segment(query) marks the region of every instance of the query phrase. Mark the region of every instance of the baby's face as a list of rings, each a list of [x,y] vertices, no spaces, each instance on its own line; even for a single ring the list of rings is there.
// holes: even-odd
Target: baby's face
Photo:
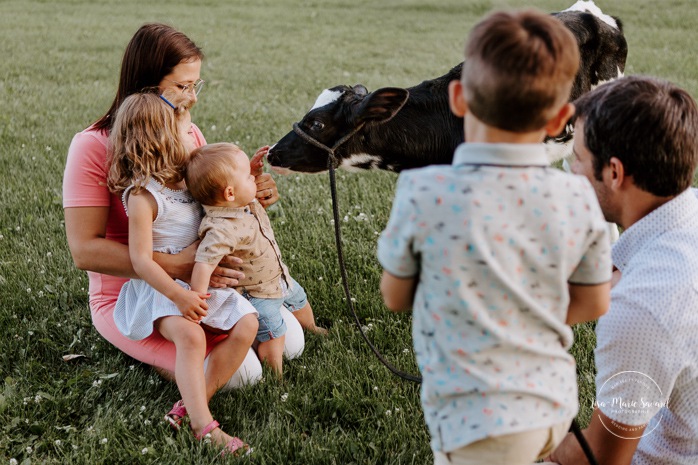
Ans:
[[[245,206],[255,199],[257,189],[254,176],[251,175],[250,165],[250,161],[246,154],[240,150],[231,153],[231,160],[234,166],[233,173],[233,179],[229,180],[235,192],[235,204],[238,206]]]
[[[193,133],[191,118],[191,114],[187,109],[183,113],[178,116],[178,124],[179,134],[182,141],[186,149],[190,154],[196,147],[196,140]]]

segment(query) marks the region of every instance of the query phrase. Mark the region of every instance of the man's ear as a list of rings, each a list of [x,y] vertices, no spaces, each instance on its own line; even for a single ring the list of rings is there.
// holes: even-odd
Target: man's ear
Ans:
[[[551,120],[549,120],[545,127],[545,131],[548,136],[553,137],[560,135],[568,122],[575,112],[575,106],[571,103],[566,103]]]
[[[608,167],[609,167],[610,187],[615,190],[619,190],[623,185],[626,180],[626,176],[624,170],[624,165],[619,159],[615,157],[611,157]]]
[[[224,199],[229,202],[233,202],[235,199],[235,195],[234,190],[232,186],[227,186],[224,190]]]
[[[459,80],[454,80],[449,83],[448,89],[449,93],[449,104],[451,111],[455,116],[460,117],[464,117],[467,112],[467,103],[464,96],[462,82]]]

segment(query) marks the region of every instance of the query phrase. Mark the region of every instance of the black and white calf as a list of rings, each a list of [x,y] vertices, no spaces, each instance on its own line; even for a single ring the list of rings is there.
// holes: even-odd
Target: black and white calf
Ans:
[[[448,82],[460,78],[462,63],[444,75],[410,88],[382,88],[369,93],[362,84],[352,87],[341,85],[323,91],[311,109],[298,124],[298,131],[291,131],[269,150],[268,160],[274,170],[280,173],[292,171],[309,173],[325,171],[328,167],[328,152],[310,142],[307,136],[325,146],[332,148],[339,141],[354,132],[335,152],[340,167],[347,169],[381,169],[395,171],[435,164],[450,163],[455,149],[463,140],[463,120],[452,115],[448,103]],[[592,1],[579,1],[563,12],[554,13],[574,34],[579,45],[581,58],[580,69],[573,86],[571,101],[604,82],[622,76],[627,55],[627,46],[620,21],[603,13]],[[563,157],[572,138],[572,130],[569,124],[564,133],[549,142],[551,161]]]

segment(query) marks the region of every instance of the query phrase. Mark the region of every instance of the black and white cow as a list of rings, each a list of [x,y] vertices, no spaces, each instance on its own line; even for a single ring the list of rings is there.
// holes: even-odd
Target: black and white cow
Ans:
[[[409,88],[382,88],[369,93],[363,85],[349,86],[341,85],[323,91],[311,109],[298,124],[299,131],[328,147],[332,147],[340,140],[356,130],[335,152],[340,167],[347,169],[382,169],[398,172],[402,170],[434,164],[450,163],[455,149],[463,140],[463,119],[452,115],[448,103],[448,83],[460,78],[462,62],[442,76]],[[580,69],[573,86],[571,101],[604,82],[622,76],[627,55],[627,45],[620,20],[603,13],[592,1],[579,1],[563,12],[553,13],[574,33],[580,48]],[[272,169],[282,174],[291,171],[312,173],[328,170],[328,152],[310,142],[294,130],[288,133],[271,148],[267,157]],[[572,138],[572,130],[570,124],[562,134],[549,142],[551,162],[565,155]]]

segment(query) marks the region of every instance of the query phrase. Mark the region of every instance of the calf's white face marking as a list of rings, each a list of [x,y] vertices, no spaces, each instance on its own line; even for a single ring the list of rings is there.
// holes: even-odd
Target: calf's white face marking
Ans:
[[[371,168],[376,168],[378,164],[381,160],[381,156],[372,155],[364,153],[357,154],[353,154],[348,157],[341,160],[340,167],[348,171],[361,171],[365,169],[367,165]],[[360,165],[363,168],[359,168]]]
[[[615,29],[618,29],[618,26],[615,20],[610,15],[604,14],[600,8],[591,0],[580,0],[565,11],[571,11],[588,12],[592,14]]]
[[[330,103],[337,101],[341,97],[342,93],[341,91],[334,91],[326,89],[319,95],[316,101],[311,109],[311,111],[318,108],[322,107]]]

